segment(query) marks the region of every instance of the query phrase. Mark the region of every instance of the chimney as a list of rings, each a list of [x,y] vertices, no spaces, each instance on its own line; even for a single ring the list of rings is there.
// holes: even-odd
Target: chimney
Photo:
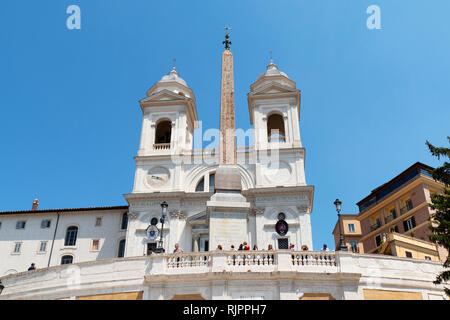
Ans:
[[[34,211],[38,210],[38,207],[39,203],[38,199],[36,199],[33,201],[32,210]]]

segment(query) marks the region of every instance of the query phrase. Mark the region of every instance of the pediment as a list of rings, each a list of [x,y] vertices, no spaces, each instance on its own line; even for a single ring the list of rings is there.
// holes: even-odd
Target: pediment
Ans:
[[[277,82],[271,82],[256,89],[252,92],[252,96],[253,95],[272,94],[296,92],[296,89],[286,85],[281,84]]]
[[[178,94],[172,91],[165,89],[162,90],[152,95],[141,100],[141,102],[166,101],[184,101],[188,98],[186,96]]]

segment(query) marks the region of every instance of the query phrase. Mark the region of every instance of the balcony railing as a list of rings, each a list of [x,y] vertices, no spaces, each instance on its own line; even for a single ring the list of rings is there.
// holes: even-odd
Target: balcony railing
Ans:
[[[153,145],[153,150],[166,150],[170,149],[170,143],[158,143]]]
[[[149,274],[186,274],[216,272],[272,272],[285,270],[286,271],[310,272],[314,271],[331,272],[337,272],[337,265],[335,252],[311,251],[292,251],[288,250],[266,251],[216,251],[172,254],[155,254],[151,256]]]

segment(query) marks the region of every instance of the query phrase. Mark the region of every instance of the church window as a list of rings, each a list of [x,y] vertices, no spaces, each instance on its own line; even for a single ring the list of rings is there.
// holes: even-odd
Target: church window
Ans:
[[[210,174],[209,177],[209,192],[214,192],[215,184],[215,174]]]
[[[45,252],[46,250],[47,245],[47,241],[41,241],[40,243],[39,252]]]
[[[286,142],[285,135],[284,120],[282,115],[278,114],[273,114],[268,117],[267,122],[268,142]]]
[[[126,230],[127,229],[128,221],[128,214],[126,211],[122,216],[122,221],[121,228],[122,230]]]
[[[123,239],[119,242],[118,257],[120,258],[124,257],[125,247],[126,240],[124,239]]]
[[[16,229],[24,229],[25,227],[26,221],[17,221],[16,225]]]
[[[278,249],[289,249],[289,243],[287,238],[282,238],[278,239]]]
[[[65,242],[65,246],[75,246],[76,244],[78,229],[78,227],[74,226],[72,226],[68,228],[66,232]]]
[[[99,249],[99,244],[100,240],[98,239],[94,239],[93,241],[92,239],[91,250],[92,251],[98,251]]]
[[[41,223],[41,228],[50,228],[51,222],[51,220],[42,220]]]
[[[16,253],[20,253],[22,243],[20,242],[16,242],[14,247],[14,251],[12,252]]]
[[[156,127],[155,142],[155,144],[170,144],[171,138],[171,132],[172,126],[171,121],[164,120],[164,121],[159,122]]]
[[[197,185],[195,191],[198,192],[203,192],[204,190],[204,178],[202,178]]]
[[[72,264],[73,260],[73,256],[69,255],[66,255],[62,257],[61,260],[61,265],[68,264]]]

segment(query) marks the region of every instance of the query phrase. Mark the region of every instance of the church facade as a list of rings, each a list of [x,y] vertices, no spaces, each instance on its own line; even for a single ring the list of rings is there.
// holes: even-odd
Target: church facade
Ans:
[[[312,211],[314,188],[305,182],[305,153],[300,136],[300,92],[295,83],[271,61],[264,71],[249,88],[248,103],[254,145],[247,147],[236,147],[236,140],[247,134],[235,129],[233,58],[227,36],[222,59],[222,70],[219,148],[194,150],[194,131],[199,124],[194,93],[174,68],[147,91],[146,97],[140,100],[143,116],[140,146],[135,159],[136,167],[133,191],[125,195],[128,206],[118,207],[65,209],[0,212],[0,237],[1,245],[0,278],[4,287],[0,299],[384,299],[445,299],[442,287],[431,283],[442,266],[436,262],[345,252],[313,252],[310,216]],[[244,242],[255,250],[235,251]],[[31,261],[37,264],[38,270],[25,271]],[[180,247],[185,253],[173,252]]]

